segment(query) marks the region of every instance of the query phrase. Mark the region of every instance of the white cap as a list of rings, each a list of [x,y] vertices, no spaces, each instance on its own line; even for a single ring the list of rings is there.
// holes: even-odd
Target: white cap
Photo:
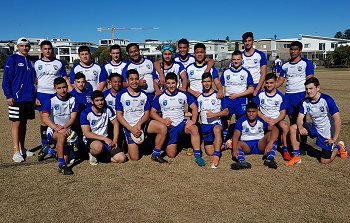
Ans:
[[[22,37],[17,40],[17,45],[30,45],[30,43],[28,39],[24,37]]]

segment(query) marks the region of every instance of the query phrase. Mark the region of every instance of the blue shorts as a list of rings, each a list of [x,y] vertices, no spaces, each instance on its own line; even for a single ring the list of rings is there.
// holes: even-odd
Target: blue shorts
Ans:
[[[326,139],[321,135],[318,133],[314,125],[311,124],[307,122],[306,121],[303,125],[303,126],[308,132],[308,136],[310,136],[312,138],[316,138],[316,145],[323,149],[330,151],[332,151],[334,147],[334,145],[330,145],[325,142]]]
[[[212,145],[214,141],[214,136],[213,131],[214,127],[218,125],[221,126],[223,125],[220,123],[216,123],[214,124],[202,124],[201,127],[203,139],[205,145]]]
[[[302,102],[305,97],[306,92],[300,92],[298,93],[286,93],[285,96],[287,104],[287,113],[288,115],[295,114],[297,115],[299,113],[299,109]]]
[[[260,140],[250,140],[248,141],[242,141],[244,142],[248,145],[251,151],[247,154],[263,154],[263,152],[258,148],[258,144]]]
[[[135,144],[135,143],[131,137],[131,133],[128,129],[124,128],[123,129],[125,136],[125,137],[127,144]],[[141,126],[141,130],[143,130],[145,138],[146,138],[146,137],[148,126],[150,122],[150,120],[149,120]]]
[[[245,97],[240,97],[232,100],[227,96],[226,95],[224,99],[227,106],[229,109],[229,114],[232,115],[232,114],[239,115],[244,115],[246,110],[247,98]]]
[[[179,136],[182,134],[184,134],[184,130],[187,120],[183,120],[181,123],[174,127],[168,127],[168,137],[169,139],[167,145],[176,144],[177,144]]]
[[[147,99],[150,104],[151,105],[155,97],[155,93],[146,93]]]
[[[37,106],[35,109],[39,111],[42,111],[42,108],[45,102],[49,100],[56,95],[54,94],[50,94],[37,92],[37,99],[40,101],[41,105],[42,106]]]

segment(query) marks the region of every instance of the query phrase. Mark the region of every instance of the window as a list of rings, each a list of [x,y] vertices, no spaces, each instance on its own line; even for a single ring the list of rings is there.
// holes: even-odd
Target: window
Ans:
[[[283,44],[283,48],[290,48],[290,45],[292,44]]]
[[[337,43],[331,43],[331,47],[332,49],[337,48]]]
[[[264,43],[261,47],[263,48],[261,49],[266,49],[267,47],[266,43],[265,45]]]
[[[305,44],[304,43],[304,48],[310,48],[311,46],[311,44],[309,43]]]
[[[325,50],[325,43],[319,43],[319,50]]]

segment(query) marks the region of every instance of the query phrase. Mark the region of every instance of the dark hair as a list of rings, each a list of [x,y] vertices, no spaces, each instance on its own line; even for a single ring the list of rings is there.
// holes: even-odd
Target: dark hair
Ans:
[[[58,77],[54,79],[54,86],[64,83],[68,84],[67,83],[66,80],[62,77]]]
[[[290,48],[294,46],[297,46],[301,51],[303,47],[303,46],[301,42],[299,41],[294,41],[290,44]]]
[[[316,87],[320,85],[318,78],[314,77],[310,77],[312,78],[307,79],[304,84],[305,86],[309,84],[313,83]]]
[[[74,80],[77,80],[82,78],[86,79],[86,76],[81,72],[79,72],[75,74]]]
[[[210,72],[204,72],[202,75],[202,80],[206,79],[207,78],[208,78],[212,79],[212,76]]]
[[[127,71],[126,74],[126,78],[128,79],[131,74],[137,74],[138,78],[139,76],[139,74],[137,70],[135,69],[131,69]]]
[[[242,35],[242,39],[243,41],[249,37],[252,37],[250,38],[254,39],[253,33],[251,32],[246,32]]]
[[[170,80],[175,80],[177,83],[178,81],[177,75],[173,72],[169,72],[169,74],[168,72],[165,78],[165,81]]]
[[[268,73],[267,75],[266,73],[265,80],[266,81],[272,79],[277,80],[277,77],[275,73]]]
[[[129,52],[129,49],[134,46],[137,47],[138,51],[139,49],[139,45],[135,43],[129,43],[126,47],[126,51]]]
[[[99,90],[94,90],[96,91],[93,91],[91,96],[91,100],[95,100],[93,99],[100,97],[104,98],[104,96],[103,92]]]
[[[123,76],[118,73],[112,73],[108,76],[108,80],[111,81],[113,77],[119,77],[123,83]]]
[[[279,59],[279,56],[277,54],[276,59]]]
[[[115,44],[111,46],[110,47],[109,52],[110,52],[114,49],[119,49],[120,50],[121,49],[120,45],[116,44]]]
[[[79,54],[84,51],[87,51],[90,55],[90,48],[88,46],[82,45],[84,46],[80,46],[78,49],[78,52]]]
[[[251,109],[257,109],[258,107],[256,103],[254,102],[248,102],[246,106],[246,110]]]
[[[40,47],[41,49],[44,45],[48,45],[51,46],[52,49],[53,47],[52,43],[48,40],[45,40],[40,43]]]
[[[242,56],[242,52],[238,50],[235,50],[232,54],[232,56],[237,55],[238,55]]]
[[[197,43],[196,45],[195,43],[194,50],[196,50],[197,48],[201,48],[205,50],[206,50],[206,46],[202,43]]]
[[[187,39],[183,38],[178,41],[178,45],[181,44],[187,44],[185,45],[189,46],[189,41]]]

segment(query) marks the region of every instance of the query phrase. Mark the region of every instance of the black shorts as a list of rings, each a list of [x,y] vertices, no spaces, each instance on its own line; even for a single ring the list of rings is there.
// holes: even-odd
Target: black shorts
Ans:
[[[333,151],[334,150],[330,150],[322,149],[321,157],[324,159],[330,159],[332,155]]]
[[[120,147],[117,145],[115,149],[112,149],[108,151],[111,157],[112,157],[117,154],[121,152],[124,152],[122,147]],[[95,141],[99,141],[103,144],[105,149],[108,150],[105,147],[105,142],[100,140],[94,139],[88,139],[86,145],[89,152],[91,148],[90,147],[91,143]]]
[[[8,106],[9,114],[9,120],[14,121],[21,121],[31,119],[35,119],[35,111],[34,107],[35,103],[34,101],[30,102],[14,102],[12,106]]]

